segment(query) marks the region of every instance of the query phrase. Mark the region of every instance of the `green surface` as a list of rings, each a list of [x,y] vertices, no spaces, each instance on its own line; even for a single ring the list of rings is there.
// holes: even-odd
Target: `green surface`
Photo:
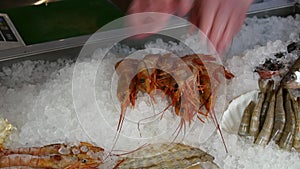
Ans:
[[[37,6],[30,6],[11,9],[4,10],[0,10],[0,13],[7,13],[21,36],[27,45],[56,40],[66,38],[83,35],[91,34],[95,32],[104,25],[108,23],[113,20],[125,15],[111,4],[105,0],[64,0],[66,1],[61,1],[50,3],[46,6],[45,4]]]

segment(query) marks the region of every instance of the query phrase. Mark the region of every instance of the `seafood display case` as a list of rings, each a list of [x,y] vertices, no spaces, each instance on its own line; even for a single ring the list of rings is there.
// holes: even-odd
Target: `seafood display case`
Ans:
[[[72,82],[66,82],[68,81],[73,81],[69,79],[76,70],[71,70],[68,66],[73,64],[86,43],[92,35],[100,27],[117,18],[125,15],[125,13],[121,11],[114,4],[106,3],[109,7],[111,12],[116,14],[103,22],[95,24],[93,28],[86,31],[78,30],[69,34],[65,34],[65,32],[60,32],[62,35],[56,36],[45,37],[43,30],[37,30],[44,39],[40,39],[36,37],[30,37],[30,33],[40,28],[33,27],[35,28],[29,27],[22,29],[19,28],[20,24],[24,24],[19,17],[17,16],[33,7],[25,7],[20,11],[14,9],[0,11],[1,12],[7,13],[8,16],[12,15],[11,19],[16,26],[16,30],[20,31],[20,36],[24,39],[25,43],[20,46],[1,50],[0,55],[0,75],[2,77],[11,76],[12,67],[16,68],[16,79],[19,78],[18,74],[24,70],[18,70],[14,65],[19,64],[18,66],[30,65],[28,69],[24,69],[25,74],[27,72],[32,73],[31,70],[37,67],[38,71],[43,72],[45,62],[48,63],[54,63],[59,67],[62,61],[59,59],[68,60],[64,63],[67,66],[63,71],[54,72],[61,76],[57,79],[52,80],[52,74],[47,76],[50,80],[48,86],[43,86],[38,83],[37,86],[28,79],[28,86],[26,86],[26,91],[19,91],[23,86],[14,83],[7,85],[15,85],[17,89],[6,89],[6,87],[0,88],[0,91],[7,90],[6,95],[8,99],[0,99],[4,104],[11,100],[15,102],[10,94],[16,92],[20,92],[20,95],[28,95],[28,98],[39,97],[35,103],[39,105],[33,111],[44,110],[48,113],[52,113],[57,114],[64,112],[67,115],[58,115],[60,119],[58,121],[62,120],[61,124],[64,123],[64,118],[72,116],[69,109],[63,106],[57,105],[58,104],[69,104],[69,100],[65,100],[72,95],[66,91],[73,87]],[[111,47],[109,46],[119,39],[125,39],[120,42],[120,46],[126,46],[126,49],[144,49],[146,44],[150,42],[156,43],[158,38],[162,40],[158,42],[159,44],[171,41],[177,43],[179,41],[168,36],[158,35],[153,35],[147,38],[133,41],[126,38],[126,28],[116,29],[102,31],[96,33],[97,37],[102,37],[91,42],[92,49]],[[223,159],[225,155],[222,153],[218,154],[221,148],[215,148],[216,142],[220,142],[220,138],[212,135],[211,143],[202,147],[206,150],[211,149],[210,153],[213,155],[207,154],[199,149],[179,144],[174,144],[176,148],[170,150],[175,151],[180,155],[184,152],[184,156],[178,158],[175,153],[164,152],[168,158],[166,161],[170,162],[170,166],[179,164],[174,163],[169,159],[176,158],[172,161],[183,160],[190,162],[194,160],[196,163],[205,161],[213,164],[213,166],[217,168],[216,163],[221,166],[229,165],[222,161],[218,161],[218,159]],[[248,18],[270,18],[273,16],[288,17],[299,17],[300,11],[300,4],[294,1],[286,0],[273,1],[269,0],[257,0],[251,7],[247,14]],[[71,145],[63,144],[59,145],[55,144],[47,144],[48,139],[41,141],[46,149],[50,149],[56,153],[65,153],[64,156],[69,161],[70,155],[74,156],[78,154],[84,156],[82,157],[90,156],[91,152],[88,150],[96,150],[91,154],[96,156],[100,154],[103,155],[103,149],[95,146],[88,143],[82,142],[78,145]],[[242,118],[242,112],[237,116],[231,112],[240,111],[250,100],[254,100],[258,94],[257,90],[246,94],[232,101],[227,110],[227,114],[225,118],[232,119],[236,122]],[[238,139],[234,136],[228,142],[228,148],[234,149],[225,159],[229,163],[238,165],[235,168],[243,168],[243,165],[239,165],[231,155],[235,153],[245,161],[252,162],[242,154],[238,152],[245,149],[241,144],[232,143]],[[150,161],[156,159],[165,157],[153,157],[135,160],[136,156],[140,156],[144,149],[135,151],[131,155],[122,159],[119,166],[114,166],[117,168],[127,167],[131,161],[138,161],[139,165]],[[186,22],[179,22],[171,20],[169,26],[163,29],[162,32],[168,32],[169,35],[175,35],[187,28]],[[223,121],[219,124],[229,131],[234,131],[230,134],[236,134],[239,126],[236,123],[232,124],[230,120],[228,121]],[[47,6],[43,6],[40,12],[52,5],[52,10],[58,9],[62,10],[61,8],[63,5],[59,3],[67,3],[64,1],[59,1]],[[263,152],[258,148],[253,148],[252,145],[249,149],[249,158],[255,156],[255,151]],[[44,134],[46,137],[51,136],[51,128],[45,131],[36,129],[38,134]],[[262,45],[270,46],[272,50],[272,45],[282,47],[280,42],[275,41],[275,42],[266,43]],[[34,61],[41,61],[42,66],[40,67],[34,64],[33,65],[26,63],[27,60]],[[15,129],[11,124],[7,130],[4,137],[9,137],[10,133]],[[43,94],[50,98],[51,106],[45,105],[48,103],[47,98],[41,98]],[[31,117],[32,115],[24,115],[29,119],[37,120],[41,115],[36,116],[38,117]],[[94,50],[89,51],[85,50],[85,55],[93,55]],[[51,114],[49,115],[46,114],[47,118],[50,122],[56,120],[51,118]],[[78,131],[71,133],[71,137],[80,135]],[[103,7],[95,1],[91,0],[92,5],[98,4],[98,7]],[[241,59],[237,56],[230,56],[229,59]],[[107,16],[104,11],[98,19]],[[267,147],[266,152],[270,154],[272,148]],[[80,157],[81,162],[86,164],[87,160]],[[194,144],[193,139],[189,145],[198,146],[198,143]],[[88,20],[89,15],[84,18],[80,18],[82,23],[85,19]],[[83,96],[87,96],[86,88],[83,90]],[[74,1],[75,5],[80,6],[80,1]],[[84,65],[88,71],[91,68],[90,65]],[[98,159],[97,164],[92,165],[98,165],[102,164],[102,161]],[[153,145],[161,148],[155,148],[156,149],[163,149],[160,147],[166,145]],[[291,164],[291,168],[297,168],[296,164]],[[9,150],[3,149],[11,154],[15,153]],[[194,154],[190,152],[198,153],[196,156],[189,157]],[[3,120],[3,124],[8,125],[7,121]],[[256,19],[248,21],[256,23]],[[65,131],[69,127],[75,125],[71,125],[64,128]],[[40,21],[40,24],[45,24],[45,21]],[[228,139],[229,135],[225,135],[225,139]],[[87,27],[83,26],[79,29],[84,29]],[[89,71],[85,76],[90,76]],[[235,66],[239,64],[233,64],[229,66]],[[21,112],[18,116],[24,116]],[[27,150],[22,148],[20,152]],[[31,30],[27,33],[25,29],[26,29]],[[296,154],[290,155],[294,158]],[[101,2],[105,3],[107,1],[102,0]],[[19,23],[15,24],[14,19]],[[263,23],[267,21],[257,22],[258,23]],[[59,84],[56,81],[63,81]],[[61,131],[61,130],[57,132],[62,135]],[[8,107],[7,111],[12,111]],[[19,138],[14,135],[14,139]],[[245,167],[250,165],[245,163]],[[57,6],[55,8],[55,3],[58,3]],[[200,150],[203,154],[199,155]],[[70,159],[73,163],[74,158]],[[266,53],[261,52],[263,56]],[[107,94],[105,90],[103,95]],[[56,17],[52,15],[52,19]],[[59,28],[55,31],[59,32]],[[57,98],[58,95],[62,98]],[[22,103],[25,108],[28,108]],[[20,111],[19,108],[15,111]],[[34,133],[34,130],[29,130]],[[28,153],[29,155],[33,155],[26,152],[24,154]],[[71,11],[75,9],[68,9]],[[91,15],[96,14],[92,12]],[[26,122],[21,121],[22,124]],[[288,159],[289,155],[285,158]],[[51,13],[51,10],[47,11]],[[97,44],[94,47],[93,44]],[[14,106],[18,106],[11,103]],[[76,152],[77,149],[80,152]],[[264,166],[268,167],[267,164]],[[60,25],[55,25],[59,27]],[[25,76],[25,81],[27,80]],[[33,89],[35,87],[38,89]],[[64,85],[60,84],[65,83]],[[2,85],[1,80],[0,83]]]

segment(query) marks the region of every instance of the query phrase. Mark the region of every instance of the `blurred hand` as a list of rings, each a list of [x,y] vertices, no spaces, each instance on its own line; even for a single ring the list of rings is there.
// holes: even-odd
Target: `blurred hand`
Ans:
[[[194,2],[190,0],[160,0],[162,1],[154,0],[133,0],[128,12],[131,14],[135,13],[148,12],[156,12],[172,14],[176,15],[181,17],[186,15],[190,10],[190,21],[196,26],[200,28],[203,32],[209,38],[216,49],[219,53],[223,54],[226,49],[231,42],[236,33],[240,30],[246,16],[246,13],[251,4],[252,4],[253,0],[194,0]],[[155,26],[152,28],[151,32],[155,33],[160,31],[165,25],[169,18],[167,15],[163,17],[156,18],[155,22],[156,22]],[[131,26],[137,26],[141,25],[145,22],[145,18],[134,17],[130,17],[129,22]],[[138,37],[141,38],[147,36],[145,34]]]
[[[146,12],[155,12],[171,14],[180,16],[181,17],[186,15],[189,11],[190,10],[193,3],[191,0],[133,0],[128,10],[128,13],[131,14]],[[160,17],[156,18],[155,19],[155,26],[151,28],[149,28],[149,31],[156,33],[160,31],[166,24],[170,16],[166,15],[160,15]],[[146,20],[143,16],[135,15],[131,17],[130,17],[128,21],[129,25],[132,26],[136,27],[138,30],[138,26],[145,24]],[[136,38],[143,38],[149,35],[145,34],[142,35],[136,36]]]
[[[207,36],[220,54],[222,55],[232,41],[237,32],[238,33],[242,26],[248,10],[253,1],[254,0],[195,0],[193,7],[191,10],[190,18],[189,18],[191,22],[202,30]]]

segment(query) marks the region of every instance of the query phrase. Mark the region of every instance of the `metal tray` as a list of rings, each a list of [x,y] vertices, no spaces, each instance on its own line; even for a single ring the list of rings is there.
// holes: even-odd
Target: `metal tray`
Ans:
[[[9,66],[14,63],[24,60],[42,60],[55,61],[59,58],[69,58],[76,59],[76,58],[80,52],[82,47],[89,38],[90,34],[85,36],[81,36],[49,42],[37,44],[15,48],[3,50],[0,53],[0,67]],[[247,15],[249,18],[254,16],[259,17],[282,16],[294,15],[300,13],[300,4],[290,3],[286,3],[285,5],[281,4],[275,4],[277,5],[270,8],[265,8],[271,5],[264,5],[258,4],[251,7]],[[117,29],[100,33],[102,38],[98,40],[97,44],[97,48],[102,47],[107,47],[107,45],[113,43],[117,39],[124,36],[123,31],[125,30]],[[121,42],[131,47],[140,48],[148,41],[154,40],[158,36],[152,36],[150,37],[133,43],[129,40],[125,40]],[[165,28],[163,31],[175,32],[186,27],[186,23],[174,23],[169,27]],[[168,41],[173,40],[169,37],[161,37],[164,41]]]

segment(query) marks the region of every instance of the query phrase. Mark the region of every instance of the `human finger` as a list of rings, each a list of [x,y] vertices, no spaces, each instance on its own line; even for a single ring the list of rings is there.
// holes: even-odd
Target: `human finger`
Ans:
[[[217,47],[218,43],[222,40],[223,35],[231,16],[233,12],[232,7],[233,4],[231,3],[235,0],[227,0],[226,2],[222,1],[221,3],[220,1],[220,8],[218,9],[212,24],[210,32],[209,31],[208,37],[211,41],[211,42],[215,47],[218,52],[220,52]]]
[[[143,38],[155,33],[159,32],[166,24],[170,16],[170,15],[167,14],[171,14],[175,13],[177,1],[173,0],[166,0],[162,1],[148,0],[143,1],[141,0],[134,0],[128,11],[129,14],[135,14],[128,17],[128,26],[132,27],[132,32],[139,33],[143,32],[148,34],[142,34],[135,37],[142,38]],[[143,12],[154,12],[152,13],[141,13]],[[166,13],[165,15],[162,13]],[[140,13],[142,14],[137,14]]]
[[[178,0],[177,4],[176,7],[177,5],[177,10],[176,14],[180,17],[182,17],[186,15],[187,15],[187,14],[191,9],[193,5],[194,0]]]
[[[191,11],[190,21],[196,26],[200,28],[203,33],[208,36],[211,30],[215,16],[219,7],[219,1],[217,0],[212,0],[208,1],[202,0],[196,0]]]
[[[240,3],[238,3],[235,9],[231,14],[232,15],[228,15],[229,20],[227,21],[225,29],[222,34],[217,35],[219,36],[217,41],[216,48],[218,52],[224,52],[232,41],[234,37],[240,30],[243,24],[246,17],[246,13],[248,10],[252,2],[252,0],[247,0],[249,1],[244,1]]]

